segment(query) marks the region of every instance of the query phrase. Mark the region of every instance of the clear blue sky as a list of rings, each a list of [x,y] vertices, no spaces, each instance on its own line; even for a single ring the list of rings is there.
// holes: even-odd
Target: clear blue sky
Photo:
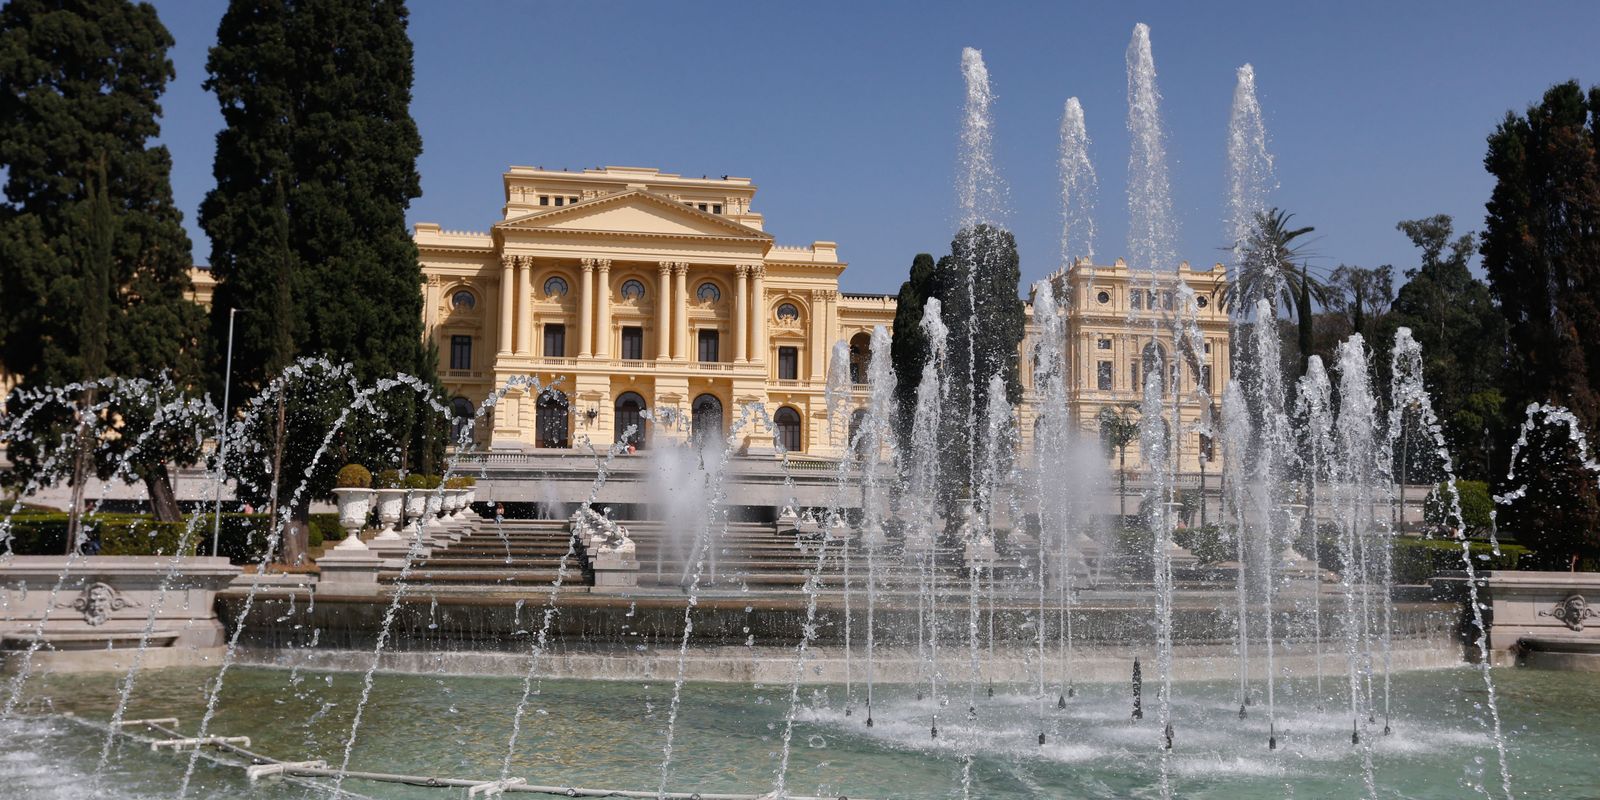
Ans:
[[[1398,220],[1448,212],[1462,229],[1479,229],[1491,183],[1481,167],[1485,137],[1509,109],[1521,110],[1555,81],[1600,82],[1600,2],[1571,2],[1107,3],[651,3],[641,2],[412,2],[416,81],[412,112],[423,134],[422,195],[408,216],[454,229],[487,229],[502,202],[499,175],[511,164],[577,169],[607,164],[655,166],[685,175],[747,175],[761,187],[755,203],[781,244],[838,241],[849,292],[894,292],[915,253],[946,251],[952,230],[957,127],[963,91],[958,65],[963,45],[983,50],[995,89],[997,162],[1010,186],[1010,226],[1018,236],[1025,282],[1055,268],[1060,210],[1056,160],[1061,106],[1069,95],[1082,99],[1100,180],[1097,261],[1125,253],[1127,154],[1124,51],[1136,21],[1150,24],[1166,125],[1181,257],[1203,264],[1221,256],[1226,126],[1236,66],[1253,63],[1280,185],[1270,200],[1316,228],[1318,264],[1413,265],[1414,250],[1394,226]],[[209,262],[209,246],[193,219],[208,187],[218,115],[215,99],[200,88],[222,1],[164,0],[155,3],[175,37],[176,80],[164,98],[163,140],[173,149],[175,193],[195,243],[196,263]]]

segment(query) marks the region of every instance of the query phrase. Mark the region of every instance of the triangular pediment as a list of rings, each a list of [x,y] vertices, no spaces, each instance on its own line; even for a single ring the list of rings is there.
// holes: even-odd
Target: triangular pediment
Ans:
[[[562,232],[728,239],[771,240],[771,235],[714,214],[703,212],[670,198],[641,189],[631,189],[559,208],[544,209],[498,223],[496,227],[505,230]]]

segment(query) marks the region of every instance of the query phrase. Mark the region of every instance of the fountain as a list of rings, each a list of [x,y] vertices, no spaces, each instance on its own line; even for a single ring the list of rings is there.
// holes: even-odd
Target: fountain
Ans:
[[[1130,256],[1151,299],[1137,317],[1157,344],[1139,365],[1140,514],[1126,519],[1106,509],[1107,464],[1091,429],[1064,413],[1083,373],[1067,329],[1071,287],[1057,275],[1033,285],[1025,397],[1013,404],[1002,376],[976,373],[974,325],[951,331],[940,299],[928,300],[921,321],[930,354],[918,375],[895,375],[887,329],[872,329],[864,380],[851,371],[849,344],[832,347],[825,393],[806,418],[844,446],[826,465],[766,445],[779,430],[763,404],[741,402],[724,428],[702,427],[670,399],[646,413],[652,444],[636,454],[631,429],[611,441],[580,440],[564,464],[589,485],[586,501],[562,508],[539,488],[489,481],[494,454],[476,451],[472,430],[508,397],[537,397],[544,387],[527,375],[505,382],[465,422],[436,485],[339,489],[344,540],[317,557],[315,576],[284,576],[269,569],[311,474],[287,486],[252,570],[185,553],[206,517],[191,516],[175,551],[134,563],[117,556],[10,554],[15,502],[0,520],[3,641],[12,676],[0,766],[37,760],[83,796],[246,796],[408,790],[681,797],[1185,796],[1214,787],[1230,796],[1451,796],[1463,787],[1512,797],[1511,748],[1528,792],[1570,762],[1549,725],[1520,728],[1570,688],[1512,674],[1524,706],[1501,702],[1469,547],[1462,543],[1477,668],[1459,668],[1458,606],[1395,592],[1392,451],[1409,423],[1442,445],[1410,332],[1399,332],[1388,393],[1373,388],[1368,342],[1355,335],[1290,388],[1280,365],[1274,311],[1263,301],[1235,320],[1247,353],[1213,417],[1211,397],[1182,377],[1210,367],[1195,321],[1198,297],[1172,275],[1174,228],[1149,29],[1138,25],[1128,49]],[[406,375],[364,383],[331,364],[296,364],[230,425],[229,441],[266,419],[293,379],[314,375],[349,394],[318,440],[313,465],[331,457],[343,431],[382,424],[379,398],[413,392],[442,415],[426,384]],[[1006,194],[993,162],[992,89],[980,52],[967,49],[958,206],[962,226],[999,222]],[[1235,242],[1272,183],[1252,69],[1239,69],[1229,141],[1229,234]],[[1061,126],[1062,264],[1093,256],[1095,176],[1080,103],[1067,100]],[[1184,462],[1197,435],[1224,445],[1220,524],[1188,527]],[[9,441],[42,403],[72,407],[82,386],[13,399],[0,426]],[[449,563],[478,558],[506,576],[466,587],[449,585]],[[215,497],[241,461],[267,456],[246,446],[209,456]],[[62,665],[84,648],[111,655],[109,673],[72,675]],[[204,404],[158,416],[173,431],[219,414]],[[86,730],[106,742],[87,762],[71,743]],[[619,499],[607,491],[630,473],[650,486]],[[512,567],[535,553],[551,568],[529,580]],[[67,440],[44,460],[64,467],[83,444]],[[896,382],[915,381],[915,405],[896,408]],[[127,739],[183,750],[182,755],[112,745]],[[966,287],[982,264],[960,263]],[[107,381],[106,394],[145,390]],[[364,544],[374,509],[382,531]],[[476,474],[479,491],[449,482]]]

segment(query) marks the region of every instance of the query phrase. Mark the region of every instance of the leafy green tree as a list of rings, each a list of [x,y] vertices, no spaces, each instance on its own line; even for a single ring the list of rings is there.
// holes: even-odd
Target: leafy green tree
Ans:
[[[1520,408],[1531,402],[1551,402],[1569,407],[1586,433],[1594,437],[1600,417],[1600,267],[1600,87],[1585,92],[1573,81],[1553,86],[1523,114],[1509,113],[1489,137],[1485,167],[1497,181],[1489,202],[1481,251],[1490,286],[1506,323],[1508,354],[1502,387],[1510,407]],[[1565,431],[1541,427],[1531,433],[1517,464],[1518,482],[1530,491],[1505,509],[1501,516],[1502,525],[1537,552],[1537,560],[1550,567],[1568,568],[1574,559],[1600,555],[1600,494],[1595,491],[1594,477],[1577,464]]]
[[[0,362],[27,387],[43,387],[111,376],[153,376],[165,369],[182,391],[198,378],[197,351],[204,317],[188,296],[189,243],[170,192],[170,153],[150,141],[159,135],[160,96],[174,72],[166,53],[174,42],[151,6],[118,0],[14,0],[0,9],[0,167],[5,171],[5,200],[0,209]],[[22,479],[39,467],[43,449],[73,438],[76,452],[70,480],[78,488],[90,468],[103,473],[121,459],[146,486],[161,518],[177,519],[167,462],[193,460],[195,450],[165,435],[141,437],[126,425],[152,416],[138,413],[144,397],[101,397],[93,385],[77,398],[82,409],[104,404],[105,427],[126,431],[98,445],[88,437],[88,422],[59,407],[35,416],[33,436],[11,443],[8,454]]]
[[[1451,452],[1459,456],[1458,475],[1487,480],[1489,467],[1482,457],[1481,441],[1486,426],[1498,432],[1503,426],[1498,414],[1486,419],[1481,403],[1468,410],[1468,400],[1498,386],[1505,357],[1505,323],[1487,285],[1472,276],[1469,263],[1477,242],[1473,233],[1454,236],[1452,219],[1444,214],[1425,219],[1400,222],[1397,227],[1421,250],[1420,266],[1406,270],[1407,282],[1397,291],[1389,324],[1408,327],[1422,348],[1424,372],[1436,412],[1442,422]]]
[[[1139,432],[1137,419],[1133,416],[1131,406],[1114,409],[1107,407],[1101,409],[1097,417],[1101,442],[1108,458],[1114,454],[1118,459],[1119,503],[1119,519],[1126,521],[1126,475],[1126,456],[1129,447],[1138,440]]]
[[[908,278],[899,289],[891,341],[891,362],[897,377],[896,396],[898,407],[905,412],[896,416],[897,432],[902,452],[910,452],[911,418],[909,411],[915,407],[918,380],[928,357],[928,343],[921,327],[925,303],[935,290],[934,281],[937,267],[931,254],[922,253],[914,256]]]
[[[213,240],[212,265],[218,281],[213,310],[213,332],[220,340],[229,308],[241,308],[234,364],[245,365],[236,377],[242,386],[259,390],[297,356],[316,356],[351,365],[360,382],[427,369],[421,331],[421,270],[404,218],[410,201],[421,195],[416,165],[422,142],[409,111],[413,72],[406,5],[398,0],[351,3],[334,0],[232,0],[219,26],[218,39],[209,56],[207,88],[217,95],[224,119],[214,164],[217,185],[202,204],[201,223]],[[275,400],[277,425],[253,431],[272,438],[271,458],[279,496],[292,488],[307,465],[288,456],[284,443],[298,397],[288,392]],[[396,439],[407,443],[431,413],[410,394],[398,392],[382,401],[379,415],[401,430]],[[303,556],[305,508],[299,508],[283,553],[291,563]],[[404,448],[349,454],[349,460],[376,462],[408,452]],[[309,489],[310,496],[325,496],[332,484],[319,478]]]
[[[1331,274],[1329,282],[1329,307],[1346,317],[1352,332],[1368,336],[1370,320],[1387,312],[1394,298],[1392,266],[1386,265],[1371,269],[1340,264]]]

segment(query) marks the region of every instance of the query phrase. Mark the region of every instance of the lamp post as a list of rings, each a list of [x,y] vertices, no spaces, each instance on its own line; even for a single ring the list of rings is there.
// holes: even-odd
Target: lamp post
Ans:
[[[228,342],[225,366],[225,378],[224,401],[219,413],[218,456],[218,475],[214,487],[213,557],[219,556],[220,528],[220,509],[222,484],[225,479],[225,462],[227,438],[227,421],[231,400],[231,362],[234,338],[234,321],[239,309],[231,307],[229,315]]]

